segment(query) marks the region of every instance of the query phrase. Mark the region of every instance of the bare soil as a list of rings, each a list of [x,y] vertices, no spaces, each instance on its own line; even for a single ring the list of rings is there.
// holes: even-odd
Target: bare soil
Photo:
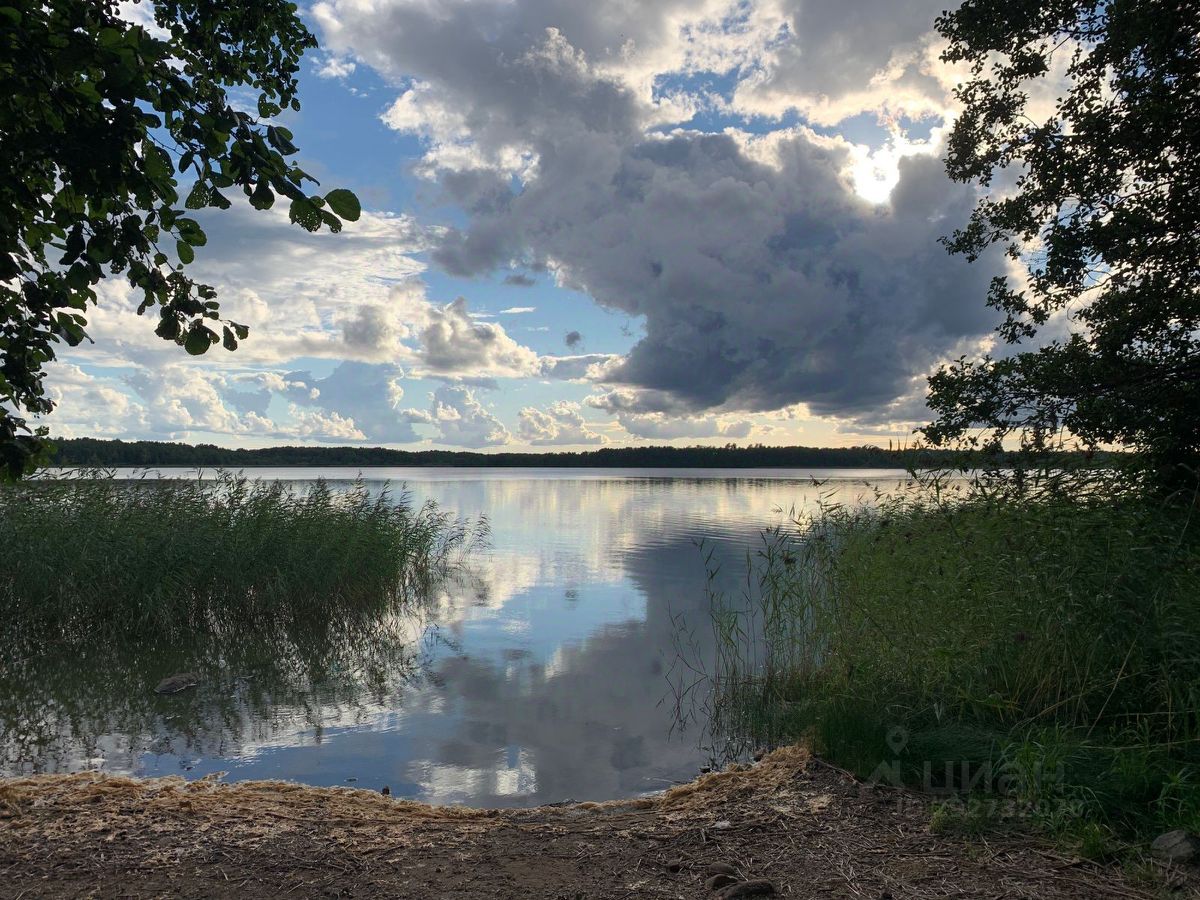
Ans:
[[[230,784],[94,775],[40,776],[0,781],[0,898],[66,897],[311,897],[552,898],[556,900],[765,896],[863,898],[1139,898],[1153,895],[1115,870],[1075,859],[1035,839],[1020,836],[954,837],[931,834],[927,804],[903,792],[865,786],[789,747],[748,768],[712,774],[651,799],[518,810],[480,810],[424,806],[359,790],[264,782]],[[715,863],[733,870],[722,889],[707,886]]]

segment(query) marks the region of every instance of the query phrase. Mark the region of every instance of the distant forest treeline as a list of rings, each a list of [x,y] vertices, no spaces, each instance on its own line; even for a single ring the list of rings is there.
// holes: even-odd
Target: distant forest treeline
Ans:
[[[288,446],[253,449],[226,449],[215,445],[77,438],[56,440],[50,464],[60,466],[132,467],[151,466],[195,466],[238,468],[254,466],[378,466],[401,467],[440,466],[558,467],[679,467],[916,468],[951,465],[963,461],[963,456],[952,451],[917,449],[894,450],[871,446],[841,448],[750,446],[637,447],[607,448],[578,452],[517,453],[432,450],[412,451],[372,447],[322,447]]]

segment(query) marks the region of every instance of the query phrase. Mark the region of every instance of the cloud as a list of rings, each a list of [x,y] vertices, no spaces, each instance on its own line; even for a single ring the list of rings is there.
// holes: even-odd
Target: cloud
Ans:
[[[531,313],[536,311],[536,307],[510,307],[500,311],[501,314],[524,314]]]
[[[48,420],[54,435],[66,438],[80,436],[112,437],[141,432],[148,426],[145,407],[136,401],[118,381],[98,378],[71,364],[56,362],[47,366],[47,395],[55,405],[55,411]]]
[[[557,357],[542,357],[539,362],[539,375],[544,378],[578,381],[598,381],[603,379],[605,370],[620,360],[620,357],[609,354],[586,354],[584,355]],[[549,328],[542,327],[529,330],[546,332]]]
[[[532,287],[536,284],[536,280],[526,275],[519,273],[506,275],[502,283],[509,286],[528,287]]]
[[[535,352],[513,340],[500,324],[480,322],[468,315],[466,299],[460,297],[450,304],[428,310],[428,323],[420,332],[419,360],[434,374],[462,374],[516,377],[533,374],[539,367],[538,357]]]
[[[267,422],[252,410],[240,415],[226,406],[221,395],[220,382],[196,367],[181,364],[167,367],[154,373],[143,370],[128,376],[125,380],[144,402],[150,432],[173,436],[198,431],[235,434],[266,430]]]
[[[566,333],[564,337],[564,342],[567,347],[574,350],[582,342],[583,338],[582,334],[578,330],[573,330]]]
[[[427,302],[418,277],[426,266],[413,256],[428,249],[438,230],[421,227],[410,217],[368,211],[337,235],[326,232],[311,234],[289,222],[283,203],[267,211],[257,211],[238,201],[228,210],[196,213],[209,235],[206,246],[198,250],[196,263],[190,267],[192,276],[217,288],[223,316],[250,326],[250,338],[240,343],[235,364],[273,366],[299,356],[393,362],[403,351],[400,341],[413,337],[404,320],[409,310]],[[100,304],[87,311],[88,331],[95,342],[64,353],[71,363],[154,367],[178,360],[179,348],[154,336],[154,315],[138,316],[136,311],[141,298],[119,278],[102,283]],[[207,366],[226,359],[216,349],[203,360]]]
[[[317,67],[316,72],[319,77],[327,79],[345,79],[355,72],[357,67],[354,61],[332,55],[327,55],[322,63]]]
[[[591,430],[582,415],[580,404],[572,402],[560,401],[544,410],[531,407],[522,408],[518,417],[518,433],[520,438],[529,444],[540,445],[556,445],[602,444],[608,442],[609,438]]]
[[[301,381],[289,381],[286,376],[276,372],[267,371],[233,376],[226,379],[222,393],[224,401],[242,412],[254,412],[260,415],[267,415],[273,394],[294,394],[315,402],[320,390]]]
[[[406,372],[398,366],[347,361],[337,366],[329,376],[317,379],[307,372],[290,372],[284,378],[281,393],[299,411],[313,410],[326,421],[336,425],[335,417],[340,417],[344,424],[342,431],[356,430],[360,439],[380,443],[414,443],[423,439],[413,428],[414,423],[424,420],[399,406],[405,394],[401,382]]]
[[[511,435],[502,423],[478,401],[474,393],[469,387],[458,385],[444,385],[431,394],[431,405],[428,411],[413,409],[406,411],[414,421],[420,421],[434,426],[437,430],[436,442],[452,446],[476,448],[506,444],[510,441]]]
[[[665,126],[690,117],[686,102],[647,89],[647,72],[658,78],[708,70],[734,77],[726,108],[780,114],[779,95],[817,120],[833,121],[862,108],[916,114],[942,107],[946,87],[928,72],[928,33],[937,9],[922,0],[902,0],[900,12],[878,0],[858,0],[839,5],[789,2],[662,4],[617,17],[613,2],[579,5],[541,0],[423,3],[398,1],[374,7],[369,19],[352,2],[323,4],[317,14],[333,46],[351,51],[390,77],[413,79],[386,121],[427,140],[423,170],[466,215],[465,225],[439,233],[431,258],[453,276],[478,276],[509,267],[514,260],[552,272],[559,285],[584,291],[604,307],[643,319],[644,334],[625,357],[593,373],[630,391],[669,395],[677,416],[773,410],[802,403],[815,414],[846,418],[887,407],[907,392],[912,379],[990,331],[995,319],[982,303],[996,260],[969,265],[948,255],[936,240],[964,221],[975,199],[971,189],[949,183],[933,156],[906,156],[896,162],[894,188],[881,206],[856,194],[851,175],[865,160],[858,145],[796,125],[762,134],[728,128],[716,134]]]
[[[948,85],[940,75],[939,44],[932,23],[945,6],[944,0],[848,0],[836,3],[817,0],[780,0],[758,4],[760,15],[777,21],[780,38],[763,47],[753,68],[738,82],[729,107],[745,114],[777,117],[798,109],[810,123],[832,125],[863,112],[881,112],[894,116],[904,115],[914,118],[945,115],[950,103]]]
[[[318,410],[306,410],[293,405],[290,411],[293,422],[292,431],[300,438],[312,438],[329,442],[362,441],[367,439],[367,435],[357,427],[353,419],[345,417],[336,412],[325,412]]]
[[[637,437],[662,440],[685,438],[706,438],[713,437],[744,438],[752,434],[753,424],[745,419],[729,421],[715,417],[702,416],[675,418],[659,413],[635,414],[622,412],[617,414],[617,420],[626,431]]]
[[[51,366],[49,392],[57,407],[45,420],[55,436],[66,438],[80,436],[173,439],[191,439],[200,434],[289,439],[343,440],[364,438],[351,420],[336,413],[293,408],[290,420],[280,422],[267,414],[271,396],[277,392],[300,392],[310,403],[313,398],[304,385],[288,381],[276,373],[226,376],[187,362],[164,366],[153,372],[143,369],[122,377],[91,374],[71,364],[56,363]]]
[[[662,439],[714,437],[745,438],[752,432],[753,425],[749,420],[732,418],[727,416],[691,416],[672,394],[666,392],[614,390],[603,394],[589,396],[585,401],[587,406],[610,413],[628,433],[637,437]]]

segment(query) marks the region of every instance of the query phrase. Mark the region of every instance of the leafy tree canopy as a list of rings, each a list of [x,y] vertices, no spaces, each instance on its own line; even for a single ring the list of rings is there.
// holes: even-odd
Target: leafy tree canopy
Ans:
[[[1087,445],[1116,444],[1135,448],[1157,477],[1172,482],[1197,463],[1200,447],[1200,2],[1194,0],[971,0],[937,20],[937,29],[950,42],[943,59],[966,65],[970,74],[956,91],[964,108],[950,135],[946,168],[953,179],[978,183],[988,189],[967,225],[946,241],[950,249],[974,259],[996,242],[1027,269],[1027,279],[994,279],[987,302],[1006,316],[999,331],[1009,351],[980,361],[962,359],[932,376],[929,402],[937,420],[924,431],[933,442],[993,443],[1018,434],[1026,444],[1041,445],[1066,431]],[[1048,109],[1032,101],[1037,91],[1059,97]]]
[[[317,43],[298,17],[296,4],[280,0],[228,3],[217,0],[155,0],[152,27],[121,18],[117,3],[104,0],[0,0],[0,472],[16,477],[29,468],[41,443],[20,415],[49,413],[53,405],[44,391],[43,370],[61,342],[73,346],[87,339],[85,313],[105,275],[124,275],[141,300],[138,313],[157,313],[156,334],[197,356],[217,343],[232,351],[247,334],[246,326],[221,318],[215,290],[188,277],[185,270],[207,238],[190,211],[231,206],[230,194],[240,190],[255,208],[268,209],[280,197],[289,203],[290,220],[312,232],[326,226],[334,232],[360,215],[359,201],[347,189],[311,194],[305,185],[317,183],[292,160],[297,152],[290,130],[272,122],[286,108],[299,109],[296,75],[302,53]],[[257,108],[249,113],[230,94]]]

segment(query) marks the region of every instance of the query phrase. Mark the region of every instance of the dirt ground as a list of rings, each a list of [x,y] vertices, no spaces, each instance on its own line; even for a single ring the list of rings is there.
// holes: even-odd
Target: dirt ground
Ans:
[[[929,831],[927,805],[902,792],[862,786],[795,747],[778,751],[749,769],[712,774],[653,799],[504,811],[430,807],[351,789],[321,789],[274,782],[227,784],[93,775],[39,776],[0,782],[0,897],[240,897],[551,898],[555,900],[777,896],[804,898],[1136,898],[1154,896],[1146,886],[1128,883],[1119,872],[1083,862],[1026,837],[938,837]]]

